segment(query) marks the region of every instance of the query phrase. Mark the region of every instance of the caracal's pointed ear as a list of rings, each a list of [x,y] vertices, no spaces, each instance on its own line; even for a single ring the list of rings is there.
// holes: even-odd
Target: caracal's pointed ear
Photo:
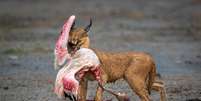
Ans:
[[[86,26],[84,30],[87,32],[89,31],[92,25],[92,18],[90,18],[90,22],[89,25]]]

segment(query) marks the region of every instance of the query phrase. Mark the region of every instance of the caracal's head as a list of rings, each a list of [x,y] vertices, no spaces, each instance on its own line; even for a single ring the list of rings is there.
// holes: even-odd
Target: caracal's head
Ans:
[[[89,48],[90,42],[88,34],[89,31],[91,26],[92,26],[92,21],[90,18],[90,22],[89,25],[88,25],[85,27],[75,27],[75,21],[74,23],[72,27],[71,26],[71,31],[70,31],[67,45],[68,49],[68,52],[71,54],[77,51],[78,49],[83,48]]]

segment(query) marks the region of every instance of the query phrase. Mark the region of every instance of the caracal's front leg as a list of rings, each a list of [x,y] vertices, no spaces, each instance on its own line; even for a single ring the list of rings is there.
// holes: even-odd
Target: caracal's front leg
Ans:
[[[99,82],[100,85],[101,83],[102,87],[101,87],[98,85],[95,98],[95,101],[102,101],[102,98],[104,89],[101,88],[104,87],[104,86],[107,82],[107,77],[106,72],[105,74],[103,70],[101,70],[100,80],[101,79]]]
[[[78,96],[78,101],[86,101],[87,89],[87,84],[88,84],[87,80],[83,78],[80,82]]]

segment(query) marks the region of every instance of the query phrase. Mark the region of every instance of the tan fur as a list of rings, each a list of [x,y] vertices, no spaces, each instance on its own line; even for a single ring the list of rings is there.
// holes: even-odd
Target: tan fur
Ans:
[[[153,59],[149,54],[141,52],[129,52],[115,53],[105,52],[95,49],[93,49],[99,58],[101,63],[101,77],[103,81],[101,85],[105,85],[106,83],[113,82],[119,79],[123,78],[129,85],[133,91],[134,92],[139,96],[142,101],[150,101],[151,99],[149,95],[151,89],[155,90],[160,92],[161,97],[161,101],[166,101],[165,91],[164,84],[155,81],[156,73],[156,69],[155,64]],[[75,28],[75,29],[71,31],[69,37],[69,41],[80,45],[80,47],[90,48],[90,43],[89,38],[87,32],[84,32],[83,28]],[[89,80],[89,76],[87,76],[80,82],[79,97],[79,101],[86,101],[87,85],[87,81]],[[96,93],[95,101],[102,101],[102,97],[103,89],[100,87],[98,87]]]

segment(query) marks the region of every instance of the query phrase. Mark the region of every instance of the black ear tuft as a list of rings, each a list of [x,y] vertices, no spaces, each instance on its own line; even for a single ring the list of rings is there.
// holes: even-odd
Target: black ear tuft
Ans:
[[[87,32],[89,31],[92,25],[92,18],[90,18],[90,22],[89,25],[86,26],[84,30]]]

